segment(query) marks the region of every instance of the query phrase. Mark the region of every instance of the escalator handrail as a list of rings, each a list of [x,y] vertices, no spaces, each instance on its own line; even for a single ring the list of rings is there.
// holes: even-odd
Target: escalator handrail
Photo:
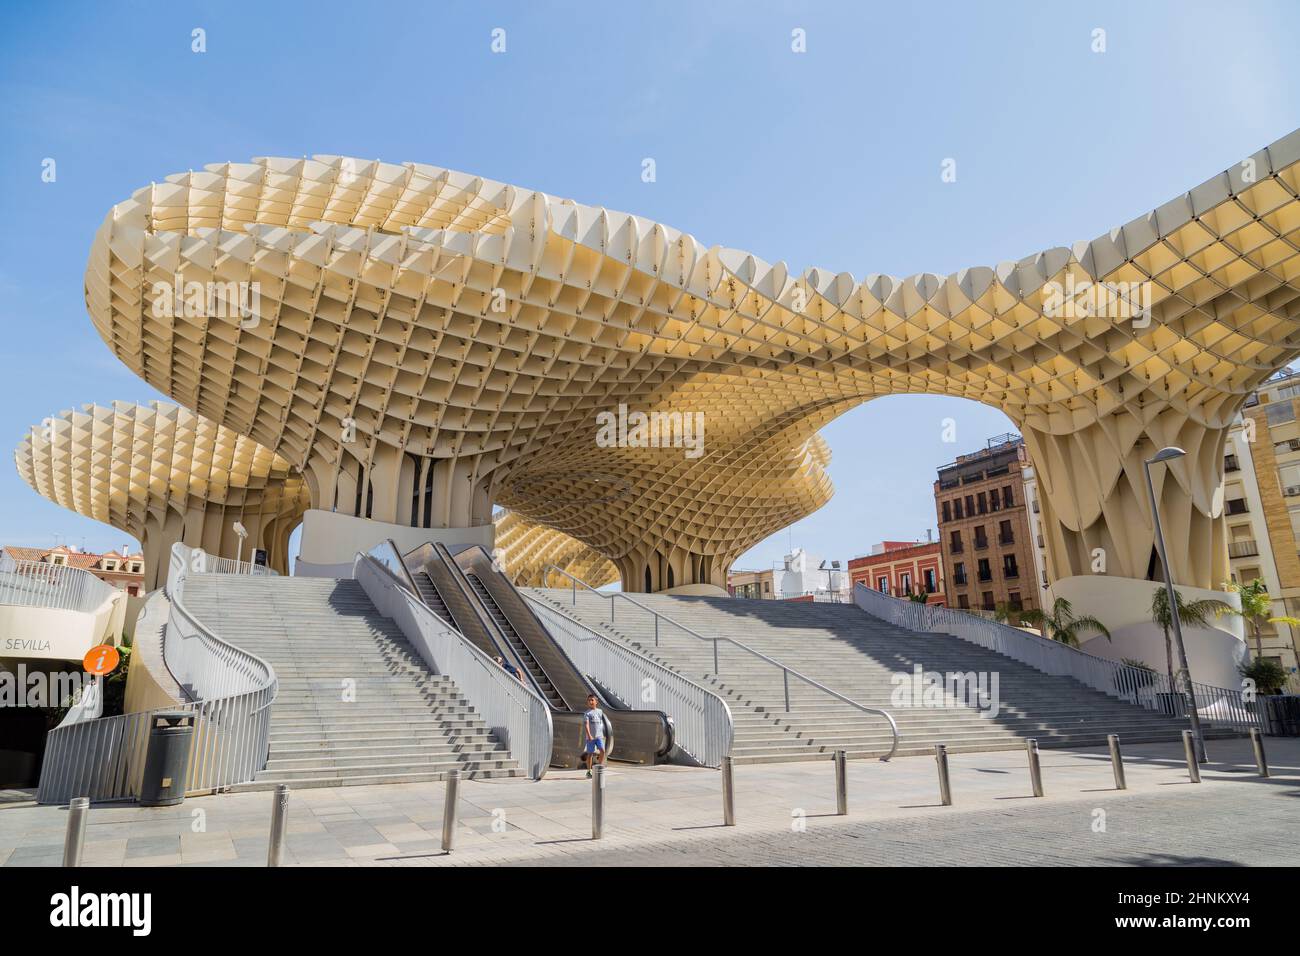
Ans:
[[[504,660],[514,659],[532,688],[547,702],[548,707],[556,709],[518,653],[482,604],[470,583],[467,575],[442,542],[433,542],[434,552],[449,571],[454,579],[462,588],[463,595],[468,599],[474,614],[485,628],[494,645]],[[501,643],[506,644],[503,649]]]
[[[716,655],[717,641],[724,641],[782,670],[786,680],[786,709],[789,711],[788,678],[792,677],[860,711],[885,718],[891,727],[892,735],[891,751],[880,760],[887,761],[895,755],[900,741],[900,733],[895,719],[888,711],[866,705],[852,699],[775,659],[733,638],[722,636],[707,637],[632,598],[624,592],[602,592],[564,569],[552,564],[547,564],[542,568],[541,579],[545,583],[547,573],[554,570],[572,582],[575,606],[578,585],[598,596],[611,601],[611,621],[615,598],[621,598],[658,619],[666,622],[698,640],[713,643]]]

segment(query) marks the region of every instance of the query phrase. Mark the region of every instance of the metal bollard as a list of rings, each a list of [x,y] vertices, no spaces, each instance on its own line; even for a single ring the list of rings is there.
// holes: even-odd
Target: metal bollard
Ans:
[[[724,826],[735,826],[734,762],[732,756],[724,756],[722,764],[722,787]]]
[[[603,838],[605,773],[605,768],[603,764],[598,764],[593,768],[592,789],[592,840],[599,840]]]
[[[86,824],[89,808],[89,800],[85,797],[77,797],[70,800],[63,858],[63,867],[80,867],[84,845]]]
[[[449,853],[453,850],[458,810],[458,793],[461,776],[460,770],[454,769],[447,773],[441,845],[443,851]]]
[[[837,815],[847,815],[848,811],[847,802],[847,756],[845,750],[835,750],[834,755],[836,786]]]
[[[1251,728],[1250,735],[1259,776],[1269,778],[1270,774],[1263,743],[1262,736],[1258,728]]]
[[[938,770],[941,801],[942,805],[947,806],[952,805],[947,749],[944,744],[935,744],[935,753]]]
[[[286,829],[288,804],[290,791],[286,784],[278,784],[273,794],[273,802],[271,828],[268,852],[267,867],[280,867]]]
[[[1033,797],[1044,797],[1038,742],[1035,738],[1027,738],[1026,744]]]
[[[1191,730],[1184,730],[1182,734],[1184,745],[1186,762],[1191,783],[1200,783],[1201,779],[1196,754],[1194,735]]]
[[[1127,789],[1125,773],[1118,735],[1112,734],[1107,736],[1116,788],[1121,791]]]

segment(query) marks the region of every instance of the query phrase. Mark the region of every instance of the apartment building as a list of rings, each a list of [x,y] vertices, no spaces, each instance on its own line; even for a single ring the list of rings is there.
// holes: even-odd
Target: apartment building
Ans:
[[[1223,508],[1226,520],[1230,571],[1233,580],[1242,584],[1260,577],[1274,599],[1273,615],[1300,617],[1300,374],[1285,370],[1267,381],[1248,402],[1225,443]],[[1275,660],[1294,675],[1298,664],[1296,629],[1280,624],[1264,624],[1262,630],[1263,657]],[[1248,626],[1248,643],[1253,655],[1254,643]]]
[[[946,600],[951,607],[991,611],[1002,604],[1021,609],[1038,608],[1042,603],[1042,571],[1026,496],[1026,470],[1030,467],[1021,436],[1007,433],[988,440],[985,447],[940,467],[934,489]]]
[[[852,587],[860,583],[879,592],[901,597],[924,593],[927,597],[927,603],[942,605],[945,601],[943,583],[943,564],[938,541],[885,541],[873,546],[870,553],[850,559],[847,566]]]

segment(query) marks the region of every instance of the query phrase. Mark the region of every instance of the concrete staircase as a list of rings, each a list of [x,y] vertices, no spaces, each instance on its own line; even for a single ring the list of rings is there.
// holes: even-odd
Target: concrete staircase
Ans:
[[[433,675],[393,622],[378,613],[356,580],[204,574],[188,577],[183,600],[188,611],[218,636],[267,660],[276,671],[280,688],[271,715],[269,761],[253,781],[232,789],[269,789],[283,782],[294,788],[415,782],[443,779],[452,768],[469,777],[517,776],[523,772],[463,697],[449,677]]]
[[[951,753],[1021,748],[1025,738],[1036,737],[1041,747],[1104,746],[1107,734],[1117,733],[1125,743],[1177,740],[1187,723],[1115,699],[1067,678],[1049,676],[1026,665],[949,635],[914,633],[882,622],[852,605],[637,594],[635,599],[705,636],[731,637],[862,704],[888,710],[898,723],[901,737],[898,754],[932,753],[934,743],[945,743]],[[737,763],[822,759],[838,748],[857,758],[887,754],[893,737],[885,719],[864,713],[791,677],[790,712],[786,713],[781,669],[724,642],[719,642],[719,664],[715,670],[712,641],[701,641],[661,622],[657,648],[653,617],[622,600],[616,601],[615,620],[610,622],[610,600],[594,594],[564,590],[533,590],[535,594],[594,629],[621,640],[723,696],[732,708],[736,734],[732,753]],[[946,692],[943,706],[899,706],[891,702],[894,674],[911,674],[918,663],[926,672],[997,673],[1000,711],[993,717]],[[1231,731],[1216,731],[1206,736],[1230,735]]]

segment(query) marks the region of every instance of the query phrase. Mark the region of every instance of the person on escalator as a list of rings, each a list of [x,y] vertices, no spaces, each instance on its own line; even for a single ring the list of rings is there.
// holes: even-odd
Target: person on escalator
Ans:
[[[606,751],[605,732],[606,720],[595,695],[590,693],[587,698],[587,709],[584,713],[584,752],[588,778],[592,778],[592,763],[593,755],[599,755],[600,764],[604,765],[606,760]]]
[[[495,658],[496,663],[512,676],[523,683],[523,678],[521,672],[511,664],[505,661],[501,656]]]

